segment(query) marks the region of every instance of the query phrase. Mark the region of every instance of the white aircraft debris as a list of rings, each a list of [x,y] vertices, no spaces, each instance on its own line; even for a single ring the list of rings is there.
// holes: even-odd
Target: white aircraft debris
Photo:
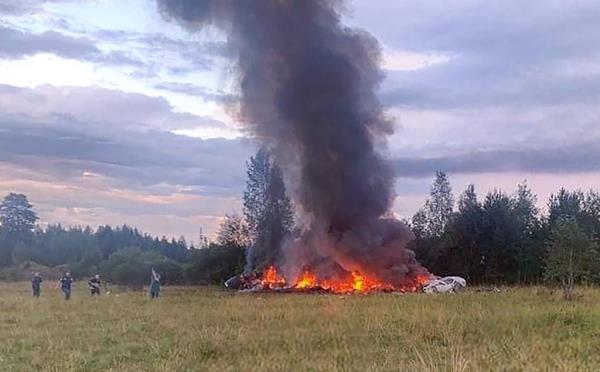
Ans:
[[[466,281],[464,278],[456,276],[450,276],[441,278],[437,279],[434,279],[427,283],[423,288],[423,292],[428,293],[451,293],[458,292],[466,288]]]

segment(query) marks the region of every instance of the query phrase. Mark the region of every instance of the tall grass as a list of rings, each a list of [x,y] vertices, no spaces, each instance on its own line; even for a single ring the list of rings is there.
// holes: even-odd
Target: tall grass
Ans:
[[[57,292],[44,288],[41,299],[30,298],[28,283],[0,284],[0,371],[364,371],[478,371],[491,370],[514,371],[526,370],[559,371],[600,370],[600,289],[581,289],[582,297],[577,301],[565,302],[557,295],[534,288],[510,289],[497,293],[471,291],[458,295],[391,294],[355,295],[242,294],[225,292],[215,288],[164,288],[164,297],[153,302],[142,292],[115,291],[99,298],[91,298],[79,287],[69,302],[62,300]]]

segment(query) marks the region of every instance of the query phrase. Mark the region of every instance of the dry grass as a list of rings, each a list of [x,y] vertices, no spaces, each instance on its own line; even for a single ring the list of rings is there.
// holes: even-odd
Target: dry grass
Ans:
[[[9,371],[352,371],[408,370],[423,371],[472,371],[495,370],[585,371],[600,370],[600,289],[581,289],[582,297],[574,302],[563,302],[558,295],[534,288],[509,290],[502,293],[468,292],[460,295],[386,294],[349,296],[240,294],[224,292],[214,288],[164,288],[164,298],[151,303],[142,292],[115,292],[97,299],[89,298],[80,287],[69,302],[61,300],[57,292],[45,288],[39,300],[29,298],[28,283],[0,285],[0,371]]]

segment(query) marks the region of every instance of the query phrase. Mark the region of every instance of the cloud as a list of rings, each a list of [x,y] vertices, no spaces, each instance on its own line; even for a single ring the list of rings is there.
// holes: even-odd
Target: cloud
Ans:
[[[365,27],[376,35],[390,47],[420,52],[425,50],[436,51],[460,51],[464,54],[481,55],[488,52],[495,56],[503,55],[512,58],[497,62],[517,66],[523,59],[536,59],[545,60],[568,55],[583,55],[595,52],[595,45],[592,41],[598,38],[597,18],[600,14],[600,10],[594,0],[554,1],[550,4],[544,0],[533,0],[526,3],[516,0],[494,0],[483,3],[476,0],[458,0],[451,3],[443,2],[416,2],[408,0],[384,1],[354,0],[353,22]]]
[[[355,0],[352,16],[353,22],[375,34],[389,49],[398,54],[407,54],[449,56],[447,61],[411,71],[389,71],[383,90],[382,97],[387,105],[439,109],[456,109],[497,106],[551,105],[584,101],[590,103],[600,98],[600,53],[596,46],[600,33],[600,8],[594,0],[556,1],[533,0],[525,3],[514,0],[494,0],[483,3],[475,0],[462,0],[450,2],[381,1]]]
[[[201,100],[226,105],[235,103],[237,98],[221,86],[228,75],[227,62],[233,55],[219,35],[193,36],[157,25],[147,13],[143,23],[127,25],[127,30],[97,29],[106,25],[79,18],[79,12],[61,14],[61,7],[45,7],[43,0],[0,1],[0,14],[8,16],[0,28],[0,57],[13,60],[48,52],[109,73],[100,77],[120,86],[109,74],[117,72],[132,76],[151,93],[135,94],[116,89],[40,86],[32,89],[0,86],[0,190],[20,190],[31,193],[47,220],[55,222],[132,223],[152,231],[196,236],[199,223],[215,226],[221,215],[237,206],[244,183],[244,161],[255,149],[247,140],[200,139],[174,134],[206,129],[231,129],[230,125],[210,117],[178,112],[164,99],[149,94],[163,94],[180,107],[191,107]],[[546,190],[577,184],[577,175],[588,175],[585,185],[597,183],[600,133],[600,53],[596,45],[600,35],[600,7],[592,0],[522,2],[514,0],[431,2],[403,0],[354,0],[350,22],[373,33],[384,46],[386,77],[380,96],[400,127],[390,142],[390,154],[399,177],[400,213],[409,215],[422,203],[434,171],[440,169],[450,172],[453,178],[488,186],[513,184],[525,178],[538,178]],[[227,71],[221,77],[216,69]]]
[[[47,3],[64,1],[66,0],[0,0],[0,14],[11,15],[29,15],[39,13],[43,10],[43,5]]]
[[[110,179],[114,186],[169,192],[180,190],[190,193],[210,195],[239,195],[243,186],[245,160],[253,150],[253,146],[242,139],[236,140],[216,139],[204,140],[173,134],[167,129],[208,125],[223,125],[214,119],[173,112],[163,99],[99,88],[59,88],[47,86],[34,89],[0,86],[0,158],[11,164],[47,174],[57,179],[77,179],[85,175],[101,175]]]
[[[212,34],[202,38],[166,27],[164,22],[155,20],[155,8],[145,1],[137,1],[121,4],[117,1],[71,0],[0,0],[0,13],[10,15],[0,26],[5,28],[0,35],[0,51],[5,43],[11,43],[0,57],[9,58],[16,58],[41,52],[54,53],[63,57],[79,59],[103,65],[136,67],[135,71],[127,71],[133,75],[145,78],[157,78],[165,74],[186,76],[213,69],[217,58],[231,56],[231,50],[223,40],[215,39]],[[136,15],[136,19],[132,20],[114,15],[115,11],[123,11]],[[74,3],[65,6],[59,4],[48,8],[46,3]]]
[[[214,91],[202,86],[193,84],[176,82],[162,82],[154,85],[154,88],[158,89],[202,98],[203,100],[216,102],[222,104],[232,104],[238,101],[238,97],[232,94],[229,94],[222,91]]]
[[[207,235],[214,234],[224,214],[240,208],[240,197],[244,184],[245,161],[254,150],[254,145],[245,140],[210,139],[204,140],[177,135],[160,128],[168,118],[175,120],[180,117],[166,106],[159,110],[162,100],[123,92],[96,88],[59,88],[46,86],[33,89],[0,86],[0,195],[13,191],[26,192],[34,203],[44,223],[83,224],[132,224],[150,233],[177,237],[183,234],[189,239],[196,239],[201,225]],[[150,126],[128,125],[127,121],[140,116]],[[93,104],[87,100],[95,96],[99,100]],[[120,106],[111,100],[124,101]]]
[[[437,53],[419,53],[403,51],[392,50],[384,50],[383,63],[383,69],[390,71],[415,71],[432,66],[437,64],[450,62],[450,58],[449,56]]]
[[[399,158],[394,161],[396,172],[400,177],[422,177],[431,175],[440,170],[455,174],[529,172],[527,173],[557,173],[564,174],[575,173],[596,172],[600,171],[600,148],[596,142],[584,142],[574,145],[570,145],[559,147],[551,147],[540,149],[532,149],[488,151],[471,152],[457,155],[429,158]]]
[[[117,188],[102,176],[91,177],[83,177],[79,179],[61,179],[40,177],[39,173],[0,161],[0,196],[15,191],[26,193],[40,217],[42,224],[51,223],[60,223],[64,225],[87,225],[96,226],[109,223],[115,225],[127,224],[136,226],[146,232],[171,237],[185,236],[189,239],[197,240],[200,226],[209,237],[216,232],[223,215],[239,208],[240,202],[236,197],[205,196],[193,194],[165,193],[148,190]]]
[[[210,70],[215,68],[215,58],[231,56],[231,52],[225,43],[217,41],[177,38],[161,33],[146,33],[118,30],[98,30],[94,31],[80,30],[70,24],[67,28],[71,31],[84,33],[95,40],[125,49],[123,50],[133,51],[142,56],[147,61],[146,72],[149,76],[156,75],[158,70],[165,69],[171,74],[180,76]],[[150,62],[155,61],[160,63]]]
[[[41,86],[33,89],[0,85],[0,195],[13,191],[26,192],[34,203],[44,223],[83,224],[132,224],[150,233],[177,237],[183,234],[189,239],[196,239],[201,225],[207,235],[214,234],[223,215],[239,208],[245,177],[245,161],[255,150],[254,145],[246,140],[211,139],[205,140],[173,134],[168,128],[223,125],[213,119],[174,112],[164,99],[94,87],[82,88]]]
[[[386,106],[397,106],[414,108],[447,110],[454,109],[468,109],[503,106],[519,108],[537,106],[549,106],[576,103],[595,103],[600,97],[600,69],[588,68],[584,64],[573,61],[553,65],[523,66],[523,70],[508,74],[499,66],[483,66],[476,62],[461,57],[452,59],[447,63],[408,73],[399,71],[389,72],[381,97]],[[600,63],[599,57],[596,62]]]
[[[4,27],[0,27],[0,57],[5,58],[20,58],[27,55],[31,55],[44,52],[51,53],[68,58],[90,58],[99,54],[100,52],[91,40],[84,38],[73,38],[53,31],[49,31],[37,34],[21,31],[15,29]]]
[[[126,65],[135,66],[139,68],[144,66],[144,63],[127,53],[120,51],[116,51],[104,52],[99,49],[94,41],[86,37],[73,37],[54,31],[49,31],[37,33],[0,26],[0,58],[11,59],[16,59],[41,53],[51,53],[61,57],[88,61],[108,65]]]
[[[531,175],[554,174],[558,185],[564,174],[598,172],[600,129],[600,52],[596,46],[600,33],[600,8],[594,0],[554,1],[535,0],[524,2],[512,0],[432,2],[355,0],[348,18],[351,23],[374,34],[385,47],[386,73],[380,96],[399,128],[389,142],[398,176],[411,178],[428,177],[437,169],[464,175],[487,174],[506,175],[512,172]]]
[[[19,88],[0,84],[0,112],[5,114],[25,116],[52,122],[62,122],[61,126],[65,126],[72,121],[78,123],[70,125],[90,131],[104,128],[108,125],[134,130],[145,130],[152,129],[162,131],[185,129],[210,128],[227,128],[226,124],[208,116],[199,116],[187,113],[176,112],[166,99],[159,97],[152,97],[137,93],[129,93],[118,90],[95,87],[57,87],[46,85],[33,88]]]
[[[244,184],[244,161],[251,152],[252,147],[235,140],[199,140],[162,132],[135,133],[126,131],[114,131],[102,137],[64,129],[47,128],[48,123],[25,123],[21,121],[6,121],[0,118],[0,158],[9,163],[45,174],[56,179],[77,179],[85,175],[96,174],[111,179],[112,185],[136,189],[150,189],[168,192],[183,189],[187,192],[208,195],[239,195]]]

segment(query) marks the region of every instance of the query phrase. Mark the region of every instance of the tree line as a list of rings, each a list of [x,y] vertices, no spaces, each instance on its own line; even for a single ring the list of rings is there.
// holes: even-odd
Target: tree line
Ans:
[[[44,228],[34,225],[38,218],[26,195],[11,193],[0,203],[0,280],[23,280],[31,272],[42,271],[42,275],[55,277],[69,270],[77,278],[90,277],[98,273],[107,281],[136,287],[146,285],[152,268],[157,270],[166,284],[202,283],[219,282],[243,269],[245,262],[245,243],[239,240],[231,241],[225,234],[216,242],[200,247],[194,247],[182,237],[177,240],[153,237],[127,225],[117,227],[101,226],[96,229],[89,227],[50,225]],[[237,215],[230,215],[223,225],[230,228]]]
[[[49,270],[52,275],[56,275],[61,271],[69,270],[77,277],[87,277],[99,273],[118,282],[129,284],[140,284],[147,281],[149,270],[154,267],[167,273],[166,278],[176,281],[182,278],[177,272],[178,267],[190,259],[190,247],[183,237],[178,240],[152,237],[126,225],[121,227],[101,226],[95,229],[89,227],[64,227],[60,225],[50,225],[43,229],[35,225],[38,218],[26,195],[11,193],[4,198],[0,205],[0,279],[9,280],[23,279],[23,271],[30,266],[36,268],[55,268],[54,272]]]
[[[572,289],[573,284],[580,282],[600,283],[600,262],[598,258],[598,238],[600,234],[600,193],[592,190],[587,192],[561,189],[550,197],[545,210],[539,209],[537,197],[524,181],[514,193],[508,194],[500,190],[489,191],[480,201],[474,185],[469,185],[455,202],[449,180],[445,173],[438,171],[429,196],[424,206],[408,221],[415,235],[413,247],[420,261],[434,273],[441,275],[461,275],[474,284],[536,284],[545,281],[556,282]]]
[[[98,228],[51,225],[43,229],[36,226],[38,218],[26,195],[11,193],[0,204],[0,279],[18,279],[19,267],[32,264],[72,271],[76,276],[83,277],[99,273],[108,281],[135,286],[146,284],[151,267],[157,269],[167,283],[221,283],[228,278],[243,271],[261,270],[272,261],[285,236],[294,229],[294,211],[283,180],[282,172],[266,150],[262,149],[247,161],[247,180],[243,200],[243,214],[231,213],[224,217],[214,242],[202,241],[200,248],[188,244],[182,236],[179,240],[153,237],[129,226],[114,227],[102,225]],[[600,193],[593,191],[584,192],[561,189],[550,197],[546,208],[539,208],[537,196],[524,181],[512,194],[493,189],[480,199],[474,185],[470,185],[455,199],[449,179],[445,173],[437,172],[429,197],[422,208],[407,221],[415,236],[411,246],[420,262],[432,272],[440,276],[457,275],[464,277],[472,284],[538,284],[544,282],[558,283],[567,289],[578,283],[600,283],[600,258],[598,250],[598,239],[600,235]]]
[[[25,194],[11,193],[0,202],[0,280],[23,280],[26,272],[43,270],[54,276],[68,270],[76,277],[89,277],[98,273],[106,280],[114,283],[135,286],[147,284],[152,267],[160,273],[164,282],[174,284],[222,283],[226,279],[247,269],[261,269],[270,259],[271,250],[266,247],[279,246],[284,236],[291,231],[293,224],[293,211],[291,201],[287,195],[281,171],[264,148],[247,162],[247,183],[243,198],[243,216],[234,212],[224,217],[214,242],[202,238],[199,247],[194,247],[182,237],[177,240],[153,237],[127,225],[117,227],[101,226],[96,229],[89,227],[50,225],[44,228],[37,226],[38,216]],[[249,267],[247,261],[253,262]]]

